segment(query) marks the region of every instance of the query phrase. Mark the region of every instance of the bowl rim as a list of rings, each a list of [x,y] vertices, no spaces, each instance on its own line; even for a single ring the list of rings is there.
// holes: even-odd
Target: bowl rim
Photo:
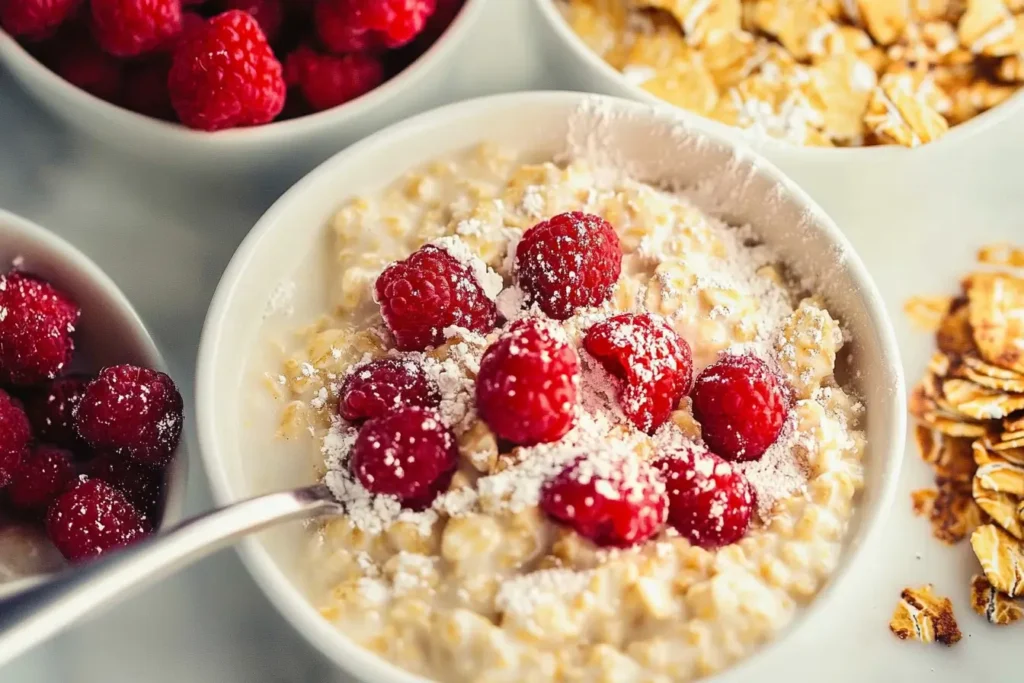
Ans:
[[[293,205],[300,203],[309,189],[325,178],[352,172],[364,159],[376,153],[384,153],[400,139],[453,126],[464,120],[486,119],[489,111],[548,106],[574,107],[587,100],[620,111],[684,125],[686,131],[721,146],[742,151],[742,158],[793,196],[810,218],[809,223],[845,254],[843,264],[858,287],[855,295],[878,339],[882,355],[876,361],[892,386],[893,400],[888,429],[880,452],[881,486],[872,515],[856,545],[844,547],[849,554],[798,618],[772,641],[719,674],[714,680],[739,682],[749,662],[757,662],[810,623],[833,602],[837,587],[844,584],[882,531],[886,515],[896,497],[905,447],[906,427],[904,378],[895,333],[884,302],[865,266],[840,229],[812,198],[762,155],[699,119],[679,117],[677,110],[611,96],[563,91],[529,91],[486,96],[442,106],[388,127],[333,155],[284,193],[257,222],[232,257],[215,292],[203,327],[196,368],[196,393],[199,452],[216,504],[224,505],[238,499],[219,454],[214,398],[217,359],[230,348],[223,340],[228,333],[222,324],[253,258],[267,236],[286,228]],[[241,558],[259,586],[288,621],[335,664],[361,680],[410,683],[428,680],[407,672],[356,644],[324,619],[254,538],[245,539],[239,547]]]
[[[98,265],[72,244],[60,236],[21,216],[0,208],[0,232],[9,230],[38,244],[62,264],[85,275],[88,279],[100,286],[108,303],[123,313],[135,329],[141,342],[141,354],[152,369],[167,373],[168,367],[155,341],[141,318],[126,296],[113,280]],[[188,430],[184,430],[173,459],[167,469],[165,500],[161,521],[156,531],[162,531],[172,527],[183,519],[188,475],[188,464],[190,448]]]
[[[558,0],[531,0],[548,25],[559,38],[559,42],[596,73],[635,100],[680,111],[686,116],[698,118],[722,134],[742,137],[746,143],[756,145],[761,153],[772,155],[772,159],[791,157],[798,159],[829,162],[842,161],[855,154],[858,160],[884,161],[911,153],[926,150],[931,153],[938,149],[961,143],[1014,117],[1024,106],[1024,88],[1020,88],[1005,101],[950,129],[935,141],[915,148],[909,148],[898,145],[884,145],[845,147],[826,147],[797,145],[768,136],[755,137],[746,133],[745,129],[728,125],[672,104],[634,84],[587,46],[569,25],[556,6]]]
[[[201,144],[214,152],[230,150],[248,145],[285,142],[289,138],[300,137],[325,128],[341,127],[361,116],[366,116],[401,94],[406,86],[445,58],[471,29],[482,12],[487,0],[465,0],[462,8],[436,41],[405,68],[373,90],[355,99],[332,108],[298,117],[257,126],[233,128],[210,132],[192,129],[174,121],[166,121],[141,114],[104,100],[69,83],[43,64],[11,35],[0,29],[0,63],[7,60],[20,62],[32,77],[51,88],[63,91],[74,104],[92,109],[108,121],[111,128],[122,125],[149,129],[149,134],[170,144]]]

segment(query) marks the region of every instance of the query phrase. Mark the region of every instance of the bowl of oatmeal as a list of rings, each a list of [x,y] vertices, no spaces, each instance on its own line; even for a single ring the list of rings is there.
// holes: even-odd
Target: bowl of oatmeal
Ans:
[[[780,635],[805,612],[821,609],[882,521],[894,493],[904,440],[903,382],[893,333],[874,285],[836,226],[805,194],[758,155],[703,125],[640,103],[575,93],[508,94],[461,103],[413,118],[340,153],[290,190],[259,222],[229,265],[213,302],[201,343],[197,391],[202,453],[218,503],[323,479],[347,507],[340,518],[275,530],[245,544],[242,556],[262,587],[292,623],[341,667],[365,681],[600,680],[688,681],[728,669]]]

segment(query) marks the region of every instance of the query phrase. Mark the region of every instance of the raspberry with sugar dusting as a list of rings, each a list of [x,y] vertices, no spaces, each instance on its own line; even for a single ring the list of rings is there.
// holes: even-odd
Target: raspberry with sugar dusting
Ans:
[[[429,243],[404,260],[393,263],[378,277],[374,289],[374,298],[380,306],[381,314],[400,350],[421,350],[444,342],[444,329],[455,326],[481,333],[489,332],[496,325],[498,315],[495,303],[487,294],[471,268],[442,247]]]
[[[754,507],[754,492],[746,477],[728,461],[695,445],[674,448],[658,457],[654,465],[662,474],[666,483],[669,510],[668,522],[693,544],[705,548],[716,548],[734,543],[743,538],[749,527]]]
[[[20,404],[0,388],[0,488],[6,486],[12,479],[16,470],[23,460],[27,453],[27,448],[32,436],[30,424],[28,419]]]
[[[649,314],[636,314],[626,313],[609,318],[590,327],[584,340],[584,348],[600,362],[607,371],[620,380],[619,400],[624,413],[637,428],[650,433],[666,422],[681,398],[689,391],[692,380],[692,357],[690,345],[659,317]]]
[[[140,515],[128,501],[123,494],[99,479],[83,480],[56,499],[50,507],[47,516],[46,527],[48,536],[57,548],[69,561],[76,562],[92,558],[142,539],[146,534]]]
[[[160,468],[152,466],[131,458],[127,458],[108,453],[98,456],[89,462],[85,469],[87,475],[92,478],[100,479],[121,492],[139,513],[145,528],[150,529],[154,527],[157,521],[163,496],[164,473]]]
[[[394,410],[409,407],[438,407],[441,397],[437,388],[427,375],[421,363],[412,359],[385,358],[372,361],[357,367],[346,378],[339,393],[339,413],[343,419],[353,422],[381,417]]]
[[[74,426],[74,413],[83,396],[90,377],[77,374],[57,379],[47,387],[32,392],[26,397],[25,408],[37,440],[73,450],[85,447]]]
[[[692,394],[693,412],[701,427],[703,440],[712,451],[732,461],[749,461],[758,459],[778,438],[790,410],[790,395],[781,379],[761,360],[753,356],[726,356],[704,369],[697,379]]]
[[[106,53],[119,57],[134,57],[159,48],[179,33],[182,27],[182,6],[180,0],[90,0],[93,32],[97,41]]]
[[[512,324],[505,333],[487,349],[481,360],[476,386],[477,409],[481,417],[498,437],[520,445],[529,445],[556,441],[570,430],[574,422],[579,390],[579,358],[559,332],[546,322],[536,319],[522,319]]]
[[[53,32],[77,9],[82,0],[0,0],[0,26],[13,36],[35,40],[45,38]]]
[[[103,369],[93,381],[88,384],[76,412],[76,428],[80,436],[95,449],[113,451],[151,464],[162,465],[170,460],[179,441],[183,418],[183,401],[171,378],[161,372],[129,365],[119,365]]]
[[[657,471],[636,457],[621,457],[598,454],[579,458],[542,486],[540,506],[547,515],[573,529],[599,546],[628,547],[645,541],[657,533],[665,522],[668,505],[664,484]]]
[[[0,384],[29,385],[55,378],[70,361],[74,348],[72,334],[80,313],[79,308],[69,297],[41,279],[18,272],[11,272],[0,277]]]
[[[458,454],[456,439],[451,430],[443,424],[437,411],[428,408],[408,407],[367,422],[358,434],[352,451],[351,466],[353,472],[366,489],[375,494],[394,496],[407,508],[419,510],[429,507],[438,494],[448,487],[457,464]]]
[[[599,305],[609,298],[621,271],[622,251],[619,239],[613,226],[599,216],[578,212],[570,212],[557,215],[530,228],[523,236],[517,247],[515,261],[515,273],[521,288],[548,316],[560,320],[568,319],[580,308]]]
[[[28,512],[35,512],[46,509],[52,501],[64,491],[74,478],[74,469],[71,453],[65,450],[48,446],[37,446],[24,459],[14,474],[13,479],[7,489],[8,499],[13,507]]]

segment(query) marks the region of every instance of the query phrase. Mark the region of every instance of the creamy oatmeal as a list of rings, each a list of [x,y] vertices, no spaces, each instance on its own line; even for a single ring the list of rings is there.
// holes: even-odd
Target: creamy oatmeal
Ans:
[[[348,515],[322,523],[311,535],[306,558],[313,599],[323,616],[354,641],[409,671],[446,681],[685,681],[711,674],[750,654],[786,626],[834,570],[863,479],[862,406],[838,384],[833,372],[844,339],[839,323],[814,296],[804,298],[750,226],[729,226],[700,208],[700,188],[666,191],[582,159],[537,164],[488,146],[414,171],[376,196],[355,199],[342,208],[331,223],[332,309],[302,332],[284,367],[267,372],[268,382],[283,404],[279,437],[307,445],[321,475],[346,506]],[[596,305],[559,310],[560,321],[546,316],[522,257],[537,242],[525,231],[566,212],[584,212],[593,225],[615,226],[582,260],[621,249],[621,273]],[[700,387],[714,382],[709,366],[735,356],[770,370],[772,385],[786,400],[770,442],[725,461],[703,452]],[[473,296],[474,313],[443,329],[397,330],[393,317],[422,289],[388,289],[393,265],[413,255],[457,269],[452,297]],[[478,404],[483,378],[519,360],[559,368],[561,375],[534,388],[560,396],[546,408],[569,418],[514,421],[525,408],[510,390],[495,404]],[[708,488],[709,513],[682,521],[674,495],[687,484],[664,479],[654,465],[669,453],[689,453],[671,462],[736,494],[732,499]],[[616,376],[602,354],[631,345],[647,329],[658,335]],[[354,391],[382,358],[400,386],[369,394]],[[385,441],[396,415],[423,414],[406,446]],[[390,405],[427,404],[437,408],[404,408],[360,425],[378,398]],[[636,325],[629,334],[612,333],[598,346],[595,333],[623,314]],[[431,486],[415,488],[410,482],[450,453],[452,467],[431,469]],[[608,514],[599,529],[580,520],[598,505]],[[627,385],[658,381],[677,373],[646,393],[628,394]],[[582,509],[565,503],[580,486],[589,491]],[[385,484],[403,488],[405,498],[370,492]],[[544,352],[523,360],[518,351],[538,343]],[[377,447],[389,456],[370,464]],[[661,353],[656,364],[634,360]],[[735,533],[723,547],[712,541]],[[580,294],[567,284],[566,300]]]

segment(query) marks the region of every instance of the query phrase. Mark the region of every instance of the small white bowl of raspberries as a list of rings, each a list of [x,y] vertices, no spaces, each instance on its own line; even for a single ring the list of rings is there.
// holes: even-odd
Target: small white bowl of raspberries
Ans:
[[[322,159],[340,147],[442,99],[457,49],[485,0],[0,0],[0,60],[26,89],[61,119],[112,146],[161,165],[214,172],[275,167],[300,168]]]
[[[27,221],[0,211],[0,594],[33,577],[112,551],[148,536],[180,517],[185,484],[186,459],[180,442],[183,422],[183,400],[171,378],[162,371],[163,360],[139,318],[111,280],[69,244]]]

